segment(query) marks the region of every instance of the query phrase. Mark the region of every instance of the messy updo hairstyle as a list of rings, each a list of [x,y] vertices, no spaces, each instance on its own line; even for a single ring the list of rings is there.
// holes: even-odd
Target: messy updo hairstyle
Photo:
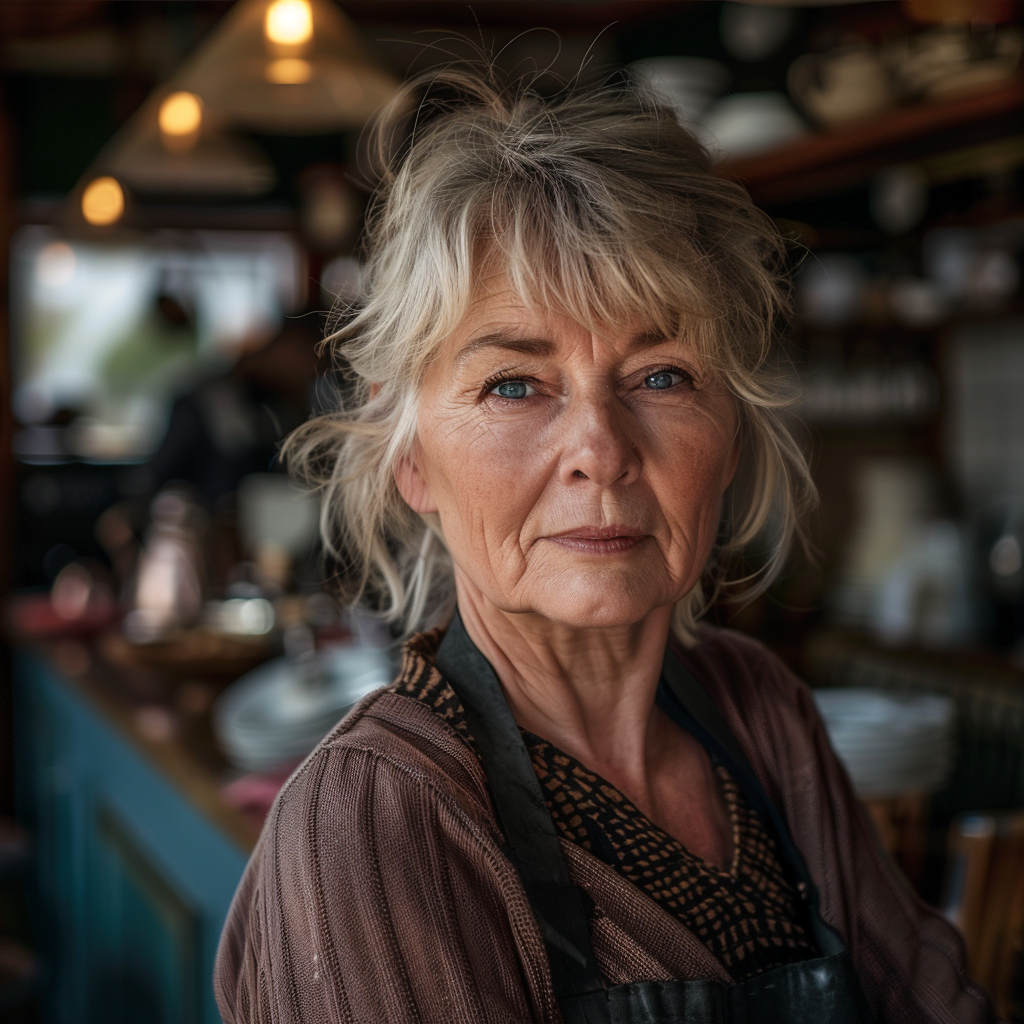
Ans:
[[[452,565],[437,516],[419,516],[406,505],[394,483],[393,470],[415,442],[419,388],[433,355],[464,318],[480,279],[501,270],[527,307],[561,312],[589,329],[649,330],[689,339],[703,374],[716,377],[733,393],[740,413],[741,453],[738,470],[725,496],[718,540],[699,584],[678,603],[672,626],[683,642],[693,641],[695,622],[723,586],[748,596],[761,592],[779,572],[814,494],[806,461],[787,424],[783,409],[791,401],[774,357],[776,336],[787,314],[783,242],[771,220],[754,206],[742,187],[715,174],[709,154],[650,91],[619,76],[602,86],[570,84],[544,95],[528,80],[503,81],[490,66],[457,65],[409,79],[379,116],[367,140],[379,181],[370,204],[364,238],[365,262],[357,296],[335,312],[326,342],[346,379],[337,407],[313,418],[286,441],[285,456],[293,474],[322,493],[322,532],[326,549],[340,567],[335,580],[345,601],[367,600],[405,632],[444,622],[453,609]]]

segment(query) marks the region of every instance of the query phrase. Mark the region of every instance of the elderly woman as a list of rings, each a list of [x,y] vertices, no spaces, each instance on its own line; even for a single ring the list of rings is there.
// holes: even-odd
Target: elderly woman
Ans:
[[[780,565],[813,489],[801,453],[787,429],[770,351],[783,307],[779,235],[739,187],[714,176],[708,156],[668,109],[630,87],[570,88],[552,98],[453,69],[410,84],[376,129],[386,171],[370,215],[363,303],[330,341],[353,374],[353,405],[313,421],[290,444],[291,461],[324,488],[325,539],[344,561],[352,599],[372,590],[391,620],[423,631],[408,641],[398,680],[364,700],[321,744],[282,790],[237,895],[222,939],[215,984],[227,1022],[422,1022],[426,1024],[741,1022],[983,1021],[992,1018],[986,996],[966,979],[962,941],[951,927],[916,898],[882,852],[830,747],[807,690],[766,650],[743,636],[696,622],[742,549],[768,552],[755,584],[763,587]]]

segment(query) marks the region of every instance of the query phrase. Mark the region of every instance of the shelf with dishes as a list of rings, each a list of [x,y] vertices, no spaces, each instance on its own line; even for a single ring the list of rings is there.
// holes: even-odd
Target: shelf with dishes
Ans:
[[[952,98],[936,98],[897,108],[814,135],[800,137],[768,150],[724,160],[719,173],[744,183],[757,203],[772,206],[795,200],[840,193],[863,183],[882,168],[957,150],[996,145],[999,150],[977,154],[996,163],[1008,160],[1024,148],[1021,115],[1024,110],[1024,77],[1016,77],[994,88]]]

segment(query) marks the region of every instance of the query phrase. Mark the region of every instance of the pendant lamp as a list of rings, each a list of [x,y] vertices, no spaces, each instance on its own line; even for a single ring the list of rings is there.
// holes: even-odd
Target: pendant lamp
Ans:
[[[395,93],[399,80],[386,69],[333,0],[240,0],[163,86],[155,90],[94,160],[58,218],[66,228],[82,227],[111,234],[131,220],[132,193],[250,199],[272,190],[276,179],[272,165],[257,147],[235,133],[240,130],[295,135],[357,130]]]
[[[134,190],[145,193],[199,195],[222,197],[254,198],[269,191],[275,184],[276,174],[268,160],[256,146],[229,133],[220,118],[212,122],[198,95],[184,90],[175,90],[154,96],[115,139],[103,157],[104,169]],[[184,104],[186,97],[202,111],[193,128],[185,121],[168,125],[167,110],[174,111],[174,104]]]
[[[201,96],[208,111],[224,120],[262,133],[311,134],[358,129],[394,94],[399,80],[385,68],[343,12],[330,0],[239,0],[174,78],[183,87]]]
[[[114,227],[131,219],[131,194],[226,199],[254,199],[273,189],[277,173],[264,154],[253,144],[230,133],[224,119],[209,112],[200,95],[180,87],[180,82],[172,79],[172,84],[155,91],[94,159],[58,217],[65,228],[77,226],[103,230],[109,235]]]

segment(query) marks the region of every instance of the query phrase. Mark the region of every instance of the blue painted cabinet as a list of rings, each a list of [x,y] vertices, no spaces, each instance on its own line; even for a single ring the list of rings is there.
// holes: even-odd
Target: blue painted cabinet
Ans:
[[[44,1003],[44,1021],[55,1024],[217,1024],[210,979],[219,933],[246,860],[245,853],[204,816],[71,684],[34,656],[19,652],[15,667],[17,768],[21,814],[35,832],[39,942],[49,977]]]

